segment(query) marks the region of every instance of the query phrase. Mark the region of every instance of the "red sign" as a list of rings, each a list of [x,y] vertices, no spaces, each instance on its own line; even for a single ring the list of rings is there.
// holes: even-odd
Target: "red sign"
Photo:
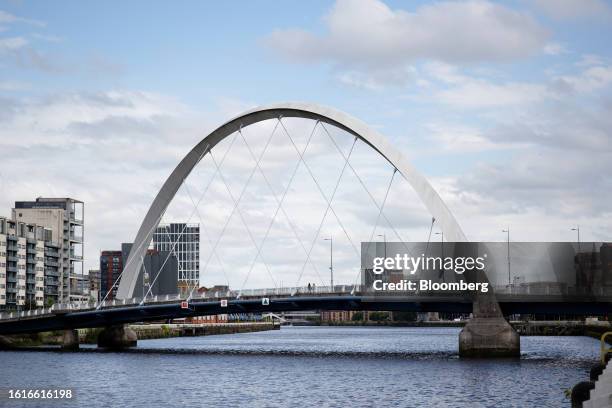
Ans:
[[[188,309],[189,307],[188,301],[182,301],[181,304],[181,309]]]

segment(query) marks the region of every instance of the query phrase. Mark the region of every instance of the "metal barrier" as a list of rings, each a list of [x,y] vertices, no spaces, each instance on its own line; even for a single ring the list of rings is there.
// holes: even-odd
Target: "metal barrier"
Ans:
[[[48,316],[58,313],[62,313],[132,306],[140,306],[144,304],[171,302],[184,300],[185,296],[180,294],[172,295],[153,296],[146,298],[115,299],[98,302],[85,302],[55,303],[50,307],[30,311],[0,312],[0,320],[8,320]],[[193,299],[212,300],[227,299],[245,297],[286,296],[307,295],[305,296],[340,294],[347,294],[361,291],[361,285],[349,285],[317,286],[313,285],[309,287],[285,287],[254,289],[245,289],[241,291],[236,290],[194,293]]]

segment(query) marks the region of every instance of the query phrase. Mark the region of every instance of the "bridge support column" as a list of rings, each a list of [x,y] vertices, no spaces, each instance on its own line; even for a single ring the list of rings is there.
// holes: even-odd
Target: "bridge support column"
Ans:
[[[122,349],[137,346],[137,336],[134,331],[125,325],[119,325],[117,326],[112,326],[104,328],[100,333],[97,341],[98,347],[113,349]]]
[[[62,337],[62,341],[61,348],[63,350],[70,351],[79,349],[79,335],[78,330],[74,329],[69,330],[64,330]]]
[[[520,357],[520,336],[505,319],[499,310],[496,302],[492,302],[482,299],[474,302],[473,311],[473,317],[462,330],[459,335],[459,351],[460,357],[480,357],[484,358],[509,357]]]

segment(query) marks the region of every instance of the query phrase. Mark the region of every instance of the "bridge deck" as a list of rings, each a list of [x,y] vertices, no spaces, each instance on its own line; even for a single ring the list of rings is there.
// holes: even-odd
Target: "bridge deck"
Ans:
[[[56,330],[92,327],[101,327],[138,322],[155,321],[206,315],[244,313],[258,313],[309,310],[368,310],[471,313],[472,305],[471,300],[448,296],[444,297],[425,296],[417,297],[391,297],[357,296],[347,294],[343,295],[317,296],[270,297],[267,305],[259,298],[227,300],[227,306],[222,306],[221,300],[195,299],[190,302],[187,309],[181,308],[181,299],[153,303],[124,305],[119,302],[98,309],[92,308],[81,310],[57,309],[45,314],[34,313],[10,316],[0,321],[0,334],[29,333]],[[501,299],[499,304],[504,314],[536,314],[603,315],[612,313],[612,302],[550,302],[517,300],[511,301]]]

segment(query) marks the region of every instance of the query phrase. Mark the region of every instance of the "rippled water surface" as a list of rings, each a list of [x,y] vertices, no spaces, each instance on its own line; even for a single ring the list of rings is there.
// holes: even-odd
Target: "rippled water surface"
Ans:
[[[458,328],[285,327],[280,330],[230,335],[139,341],[137,350],[121,353],[84,351],[77,353],[43,352],[0,352],[0,388],[73,388],[77,397],[72,401],[49,405],[98,407],[235,406],[263,407],[306,406],[344,407],[353,406],[398,407],[491,407],[570,406],[562,391],[588,378],[588,371],[598,358],[598,341],[584,337],[525,337],[521,338],[522,356],[520,360],[462,360],[457,357]],[[3,399],[0,406],[41,407],[36,402],[10,401]]]

